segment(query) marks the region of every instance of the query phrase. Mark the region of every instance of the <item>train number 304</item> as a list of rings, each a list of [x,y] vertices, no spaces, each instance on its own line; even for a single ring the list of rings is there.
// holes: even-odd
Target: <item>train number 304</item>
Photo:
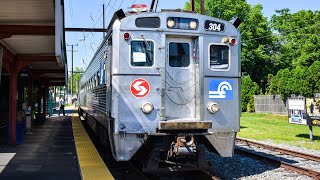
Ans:
[[[208,30],[213,31],[221,31],[221,24],[211,23],[209,23],[209,27]]]

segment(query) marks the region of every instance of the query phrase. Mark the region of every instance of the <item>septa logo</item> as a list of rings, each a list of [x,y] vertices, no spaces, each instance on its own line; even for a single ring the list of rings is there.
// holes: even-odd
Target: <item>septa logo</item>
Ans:
[[[136,79],[131,83],[130,90],[133,96],[137,97],[138,98],[142,98],[148,95],[150,91],[150,86],[148,82],[147,80],[146,82],[146,80],[142,78],[137,78],[139,79]]]

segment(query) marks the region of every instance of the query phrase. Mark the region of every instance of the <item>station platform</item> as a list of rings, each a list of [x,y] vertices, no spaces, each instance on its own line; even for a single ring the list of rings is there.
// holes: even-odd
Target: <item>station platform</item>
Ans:
[[[65,180],[98,179],[114,179],[104,162],[99,155],[81,123],[78,115],[74,109],[74,107],[66,107],[66,116],[59,116],[55,113],[52,117],[47,117],[44,124],[32,127],[32,134],[25,134],[24,144],[14,146],[6,145],[0,145],[0,179],[8,179],[12,180],[19,179],[54,179]]]

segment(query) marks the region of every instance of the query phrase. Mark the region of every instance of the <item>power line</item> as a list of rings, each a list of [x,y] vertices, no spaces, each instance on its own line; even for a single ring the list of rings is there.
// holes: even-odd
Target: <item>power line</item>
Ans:
[[[68,45],[67,43],[67,46],[71,46],[72,50],[71,48],[72,55],[72,59],[71,74],[71,98],[73,94],[73,78],[74,80],[73,75],[73,56],[74,58],[73,53],[78,51],[74,51],[74,46],[78,46],[78,44],[74,44]]]
[[[122,0],[121,3],[118,8],[119,9],[124,1],[125,0]]]
[[[93,29],[95,27],[103,15],[102,13],[96,22],[93,26]],[[111,1],[112,0],[109,0],[108,4],[104,7],[104,10],[106,10],[108,6],[109,8]],[[115,0],[112,6],[110,7],[112,8],[115,9],[113,8],[116,2],[116,0]],[[85,37],[84,35],[84,41],[89,35],[88,33]],[[111,12],[110,10],[107,16],[108,17]]]
[[[116,0],[114,1],[112,6],[110,6],[111,0],[109,0],[108,4],[102,9],[106,10],[109,5],[112,9],[116,10],[115,9],[114,6],[115,6],[117,1]],[[93,27],[97,26],[96,25],[99,21],[103,15],[103,13],[102,13],[95,24],[94,25]],[[84,39],[83,40],[85,45],[85,40],[88,38],[89,34],[88,34],[84,36]],[[118,8],[119,9],[123,3],[125,1],[123,0],[122,0]],[[109,17],[109,15],[110,15],[112,11],[109,11],[108,15],[105,17]],[[93,33],[92,35],[94,36]]]

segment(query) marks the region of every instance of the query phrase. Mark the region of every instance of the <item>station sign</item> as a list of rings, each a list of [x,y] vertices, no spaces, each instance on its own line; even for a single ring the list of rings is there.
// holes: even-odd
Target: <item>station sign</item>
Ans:
[[[307,125],[307,114],[305,110],[305,98],[301,97],[303,98],[289,98],[288,101],[288,117],[289,123],[296,124]]]
[[[308,98],[300,97],[298,98],[289,98],[288,101],[288,117],[289,123],[294,124],[298,124],[312,126],[320,126],[320,98]]]
[[[320,126],[320,98],[306,98],[306,102],[307,120],[307,124],[310,126]]]

